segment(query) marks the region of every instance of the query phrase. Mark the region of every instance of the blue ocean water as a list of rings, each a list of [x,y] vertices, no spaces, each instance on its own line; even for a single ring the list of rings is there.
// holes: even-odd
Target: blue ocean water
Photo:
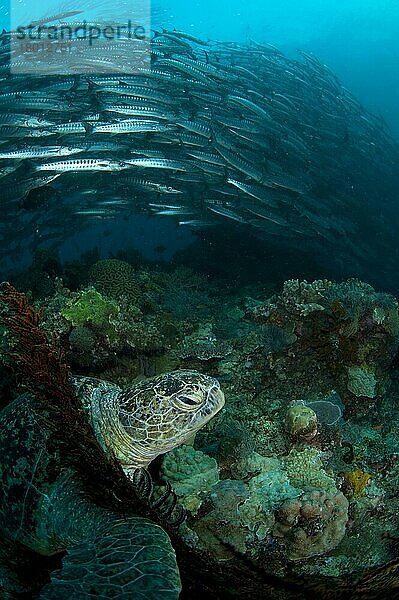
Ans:
[[[399,120],[397,108],[399,104],[399,4],[394,0],[350,0],[337,2],[333,0],[287,0],[283,2],[255,0],[244,2],[237,0],[203,0],[187,3],[182,0],[171,3],[159,0],[158,5],[164,9],[168,17],[167,21],[169,25],[189,31],[206,38],[243,41],[250,40],[270,42],[293,56],[298,48],[312,52],[328,65],[351,90],[373,111],[383,116],[399,138]]]

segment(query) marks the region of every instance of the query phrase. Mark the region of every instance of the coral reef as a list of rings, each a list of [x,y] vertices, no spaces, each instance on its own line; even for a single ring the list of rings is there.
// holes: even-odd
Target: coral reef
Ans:
[[[316,451],[290,453],[281,460],[263,457],[255,452],[236,462],[233,472],[239,480],[223,480],[212,488],[210,510],[195,523],[195,529],[202,539],[232,544],[237,551],[255,558],[268,551],[272,539],[276,542],[275,551],[280,559],[299,561],[311,557],[325,554],[336,548],[345,536],[349,503],[343,493],[336,488],[334,480],[326,475]]]
[[[225,559],[229,557],[229,553],[226,548],[233,547],[236,551],[244,555],[247,551],[246,541],[248,534],[248,529],[243,525],[238,517],[238,509],[246,500],[248,496],[248,489],[246,484],[241,481],[228,479],[220,481],[213,486],[210,495],[210,502],[207,513],[200,518],[198,518],[192,526],[195,526],[195,532],[199,537],[204,547],[219,559]]]
[[[293,485],[301,487],[313,487],[328,491],[336,490],[336,486],[334,478],[328,475],[323,466],[319,451],[311,446],[300,450],[293,448],[287,456],[283,458],[284,467]]]
[[[13,340],[9,346],[9,356],[12,367],[24,381],[27,388],[42,397],[51,397],[52,401],[61,405],[70,397],[73,401],[74,393],[69,380],[69,371],[64,361],[62,350],[49,342],[44,332],[39,326],[42,313],[35,311],[33,307],[29,304],[25,295],[16,291],[9,283],[3,283],[0,290],[0,302],[2,307],[1,322],[3,329],[3,334]]]
[[[271,323],[271,324],[262,326],[260,334],[260,343],[265,354],[278,353],[285,350],[296,341],[296,335],[275,324]]]
[[[202,362],[225,359],[230,354],[232,349],[229,344],[225,341],[217,339],[212,330],[212,323],[204,323],[192,334],[185,337],[179,346],[178,351],[180,358],[190,360],[197,360]]]
[[[277,459],[269,459],[268,464],[264,463],[262,472],[249,480],[248,485],[249,496],[238,509],[239,518],[243,526],[247,526],[251,523],[256,524],[256,537],[261,540],[264,539],[269,532],[274,521],[274,511],[280,507],[284,501],[300,496],[301,491],[291,485],[288,475],[281,469],[281,465]]]
[[[171,314],[178,319],[183,320],[189,320],[192,324],[198,321],[202,318],[206,318],[215,314],[215,307],[212,301],[211,296],[213,289],[211,282],[205,277],[194,272],[190,269],[183,267],[179,267],[168,273],[158,273],[156,279],[159,288],[153,292],[154,299],[163,309]]]
[[[303,401],[304,404],[313,410],[316,414],[319,422],[326,425],[334,425],[342,416],[342,402],[339,396],[336,392],[333,392],[325,398],[321,400]]]
[[[40,329],[63,346],[68,363],[80,372],[99,376],[125,385],[143,376],[191,366],[218,378],[226,394],[225,410],[197,435],[192,446],[184,446],[168,454],[153,467],[157,491],[162,495],[165,481],[174,487],[180,501],[189,512],[185,533],[207,555],[226,561],[232,559],[232,550],[268,572],[282,574],[344,576],[394,559],[394,538],[399,535],[396,516],[399,509],[399,377],[395,375],[395,358],[399,344],[398,302],[390,295],[377,293],[372,287],[354,279],[342,283],[320,280],[310,283],[294,280],[284,283],[282,291],[269,298],[262,286],[226,290],[225,282],[213,282],[184,268],[163,271],[158,268],[127,265],[119,260],[97,261],[92,273],[103,272],[91,286],[72,291],[55,277],[53,292],[44,302]],[[7,332],[2,339],[7,356],[13,340]]]
[[[83,325],[79,325],[76,327],[74,327],[69,335],[69,341],[73,349],[80,353],[84,354],[90,352],[95,346],[96,340],[95,336],[89,328]]]
[[[156,354],[165,347],[166,340],[165,329],[166,324],[158,314],[144,314],[140,308],[123,298],[118,301],[105,296],[91,286],[74,293],[61,285],[59,285],[55,295],[47,300],[44,312],[43,326],[50,336],[54,334],[63,341],[68,358],[75,368],[87,368],[91,366],[96,371],[104,369],[116,364],[117,357],[129,355],[139,360],[146,354]],[[145,373],[151,375],[155,373]]]
[[[180,319],[193,319],[196,315],[200,316],[203,311],[203,308],[210,300],[204,292],[195,289],[175,287],[177,288],[169,287],[161,296],[161,304],[164,309],[165,310],[173,314]]]
[[[295,280],[285,282],[282,293],[263,304],[258,304],[249,309],[247,316],[260,325],[277,327],[288,335],[295,335],[296,339],[283,353],[282,358],[272,354],[266,366],[279,377],[286,377],[289,371],[301,369],[297,379],[307,380],[306,373],[320,382],[322,378],[338,392],[350,413],[361,415],[383,394],[389,383],[388,370],[399,347],[399,316],[397,300],[390,295],[376,292],[371,286],[354,279],[339,284],[324,280],[310,282]]]
[[[356,366],[351,366],[347,368],[348,376],[348,380],[347,389],[353,394],[358,397],[374,398],[376,394],[376,390],[377,380],[373,371],[371,368]]]
[[[358,470],[353,471],[348,471],[343,474],[344,480],[344,488],[345,492],[348,497],[359,497],[364,495],[366,486],[367,486],[371,478],[371,474]]]
[[[103,294],[108,297],[120,302],[121,297],[125,297],[130,302],[137,304],[140,294],[140,287],[137,280],[137,275],[135,269],[127,262],[116,259],[104,259],[98,261],[92,265],[89,275],[90,282]]]

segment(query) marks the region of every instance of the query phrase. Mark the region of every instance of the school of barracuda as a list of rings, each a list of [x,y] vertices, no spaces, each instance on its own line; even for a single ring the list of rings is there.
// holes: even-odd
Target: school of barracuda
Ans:
[[[0,35],[0,168],[1,202],[0,238],[8,252],[31,238],[56,244],[94,219],[144,213],[171,216],[183,226],[201,229],[235,221],[262,235],[287,243],[328,245],[335,249],[347,245],[368,252],[360,230],[365,227],[367,210],[375,206],[376,197],[390,201],[394,193],[393,180],[398,166],[398,148],[382,119],[369,113],[325,65],[312,55],[301,51],[298,60],[287,57],[274,46],[252,42],[245,44],[203,41],[181,31],[155,31],[151,43],[151,63],[129,75],[129,51],[126,40],[110,47],[106,55],[89,54],[78,62],[90,72],[76,76],[46,75],[10,75],[8,62],[12,32]]]

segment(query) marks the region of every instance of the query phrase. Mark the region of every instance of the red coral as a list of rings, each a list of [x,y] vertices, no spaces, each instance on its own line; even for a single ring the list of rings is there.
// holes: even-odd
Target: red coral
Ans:
[[[8,314],[2,317],[2,323],[16,341],[15,350],[10,351],[13,362],[12,368],[22,379],[25,386],[41,398],[46,397],[63,404],[69,399],[74,398],[75,394],[69,380],[69,370],[64,361],[63,353],[54,340],[51,344],[44,332],[40,327],[41,309],[37,313],[28,302],[26,296],[18,291],[8,283],[3,283],[0,292],[0,299],[8,308]]]

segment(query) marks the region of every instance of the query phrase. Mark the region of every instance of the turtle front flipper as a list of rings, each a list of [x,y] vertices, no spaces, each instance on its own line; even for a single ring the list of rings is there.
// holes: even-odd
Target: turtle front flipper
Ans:
[[[51,582],[44,587],[40,595],[40,600],[73,600],[89,598],[110,598],[144,600],[177,600],[181,589],[175,555],[171,543],[167,535],[160,527],[145,519],[137,517],[125,517],[111,513],[107,517],[107,523],[100,526],[91,537],[71,548],[63,559],[63,568],[52,573]]]

